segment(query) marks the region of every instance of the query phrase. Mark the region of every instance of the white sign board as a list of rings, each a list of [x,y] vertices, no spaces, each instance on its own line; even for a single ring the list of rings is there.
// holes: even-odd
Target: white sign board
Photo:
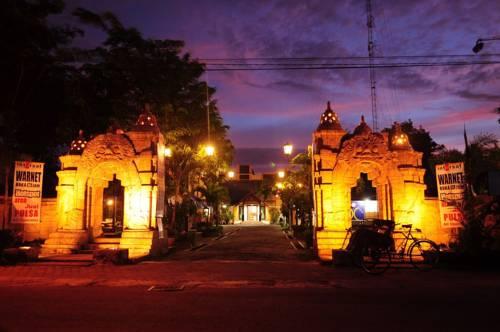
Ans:
[[[463,214],[460,208],[463,204],[465,188],[465,180],[464,165],[463,161],[458,163],[451,163],[436,165],[436,176],[437,180],[440,214],[442,227],[449,228],[462,227]]]
[[[24,161],[16,161],[15,165],[14,182],[12,205],[12,223],[39,223],[40,221],[41,200],[42,196],[43,163]]]

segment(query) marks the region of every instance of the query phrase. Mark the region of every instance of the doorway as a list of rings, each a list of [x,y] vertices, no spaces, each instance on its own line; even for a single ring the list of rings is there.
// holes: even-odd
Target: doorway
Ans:
[[[248,221],[258,221],[258,215],[259,217],[258,210],[258,206],[256,205],[248,205],[247,209],[248,213]]]
[[[368,175],[365,173],[360,173],[360,176],[357,181],[356,186],[351,188],[351,221],[360,221],[373,218],[378,218],[378,207],[377,192],[375,187],[373,187],[372,182],[368,179]]]
[[[116,178],[116,174],[113,174],[113,180],[108,182],[108,187],[103,190],[103,211],[102,230],[104,236],[120,236],[123,230],[124,210],[124,188],[121,184],[121,181]]]

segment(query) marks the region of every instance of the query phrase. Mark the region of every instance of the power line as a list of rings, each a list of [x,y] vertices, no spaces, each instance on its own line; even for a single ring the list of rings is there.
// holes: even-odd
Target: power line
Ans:
[[[303,65],[275,66],[261,67],[256,67],[263,64],[242,64],[238,65],[230,64],[207,64],[206,71],[269,71],[292,70],[323,70],[346,69],[386,68],[398,68],[421,67],[435,67],[458,66],[485,65],[500,64],[500,60],[498,61],[482,61],[460,62],[423,63],[390,63],[386,64],[382,63],[377,63],[372,65],[368,64],[319,64]]]
[[[216,62],[219,61],[242,61],[246,62],[251,61],[307,61],[330,60],[369,60],[369,57],[363,56],[338,56],[334,57],[255,57],[233,58],[201,58],[197,60],[204,63]],[[500,56],[499,52],[492,54],[484,54],[480,55],[468,54],[460,54],[438,55],[434,54],[426,55],[405,55],[383,56],[374,56],[373,59],[387,59],[410,58],[454,58],[458,57],[465,58],[473,58],[475,59],[480,58],[495,57]]]

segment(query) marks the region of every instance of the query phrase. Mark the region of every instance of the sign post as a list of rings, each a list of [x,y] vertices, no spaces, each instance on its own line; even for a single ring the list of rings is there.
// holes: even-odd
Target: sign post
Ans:
[[[15,163],[14,182],[12,204],[11,222],[19,224],[40,223],[43,172],[44,163],[25,161],[16,161]]]
[[[464,162],[459,162],[457,163],[449,163],[438,165],[436,165],[436,174],[438,189],[439,204],[440,212],[441,226],[444,228],[455,228],[462,227],[463,217],[464,219],[462,208],[464,200],[465,186]]]

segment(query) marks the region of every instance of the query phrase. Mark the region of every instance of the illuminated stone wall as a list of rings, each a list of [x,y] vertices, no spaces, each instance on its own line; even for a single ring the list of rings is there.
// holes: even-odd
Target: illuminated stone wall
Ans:
[[[355,186],[361,173],[366,173],[373,186],[376,188],[379,218],[393,220],[397,223],[411,223],[416,228],[420,228],[426,236],[439,242],[448,242],[448,233],[440,227],[439,215],[437,211],[437,201],[426,200],[424,194],[425,186],[423,179],[425,170],[421,165],[422,154],[413,150],[406,135],[396,123],[391,132],[377,133],[372,131],[363,119],[351,135],[342,129],[337,115],[328,106],[317,129],[313,134],[313,161],[312,174],[314,186],[314,198],[316,218],[316,246],[319,257],[323,260],[331,260],[332,250],[341,248],[344,243],[347,228],[351,227],[351,188]]]
[[[102,235],[103,208],[103,191],[115,176],[124,188],[124,207],[123,228],[119,248],[128,249],[130,258],[158,253],[167,241],[163,239],[160,220],[163,216],[163,194],[159,194],[158,189],[163,190],[163,186],[158,186],[164,179],[158,170],[164,166],[163,138],[156,125],[156,121],[146,124],[142,121],[132,130],[126,133],[120,130],[96,136],[77,151],[60,157],[61,169],[57,174],[59,179],[56,208],[57,224],[57,231],[50,235],[43,248],[43,254],[67,253],[80,248],[84,248],[95,239]]]

